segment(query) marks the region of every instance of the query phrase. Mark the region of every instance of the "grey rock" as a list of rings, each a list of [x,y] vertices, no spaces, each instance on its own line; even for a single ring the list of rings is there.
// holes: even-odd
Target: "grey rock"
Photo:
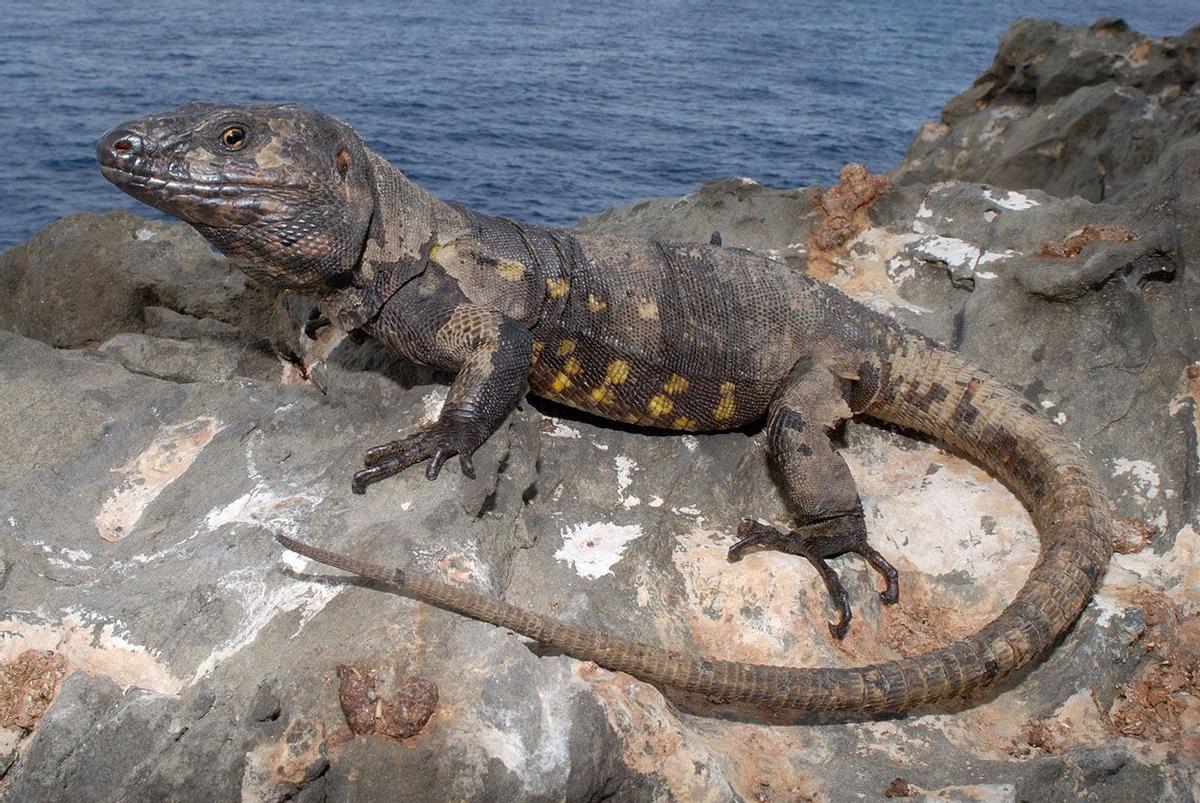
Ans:
[[[143,309],[145,327],[144,334],[156,337],[179,339],[204,338],[220,339],[225,338],[234,338],[241,332],[236,326],[211,318],[197,318],[177,312],[169,308],[163,307],[148,306]]]
[[[216,343],[178,340],[130,332],[118,334],[101,344],[98,350],[115,358],[129,371],[178,382],[213,381],[228,379],[235,374],[238,362],[236,352]]]
[[[1181,36],[1152,40],[1132,31],[1120,21],[1101,22],[1090,28],[1069,28],[1050,22],[1023,20],[1013,24],[1002,38],[994,63],[971,88],[945,105],[940,123],[929,123],[913,141],[903,163],[891,174],[900,183],[932,183],[945,180],[974,181],[1016,190],[1039,188],[1061,197],[1076,195],[1095,202],[1123,197],[1147,186],[1155,161],[1175,144],[1200,132],[1200,91],[1196,90],[1200,69],[1200,25]]]
[[[143,310],[148,307],[164,307],[182,315],[232,324],[266,318],[276,293],[257,286],[218,255],[189,227],[147,220],[125,212],[111,212],[104,215],[82,214],[69,216],[46,227],[27,243],[7,249],[0,257],[0,327],[64,348],[100,343],[121,332],[142,332],[146,325]]]

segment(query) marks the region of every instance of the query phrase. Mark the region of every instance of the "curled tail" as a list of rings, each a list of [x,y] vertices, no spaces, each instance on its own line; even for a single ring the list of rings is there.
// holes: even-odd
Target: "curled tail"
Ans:
[[[1080,615],[1101,580],[1111,554],[1111,523],[1105,498],[1083,455],[1016,393],[954,353],[916,336],[902,335],[885,365],[878,391],[864,413],[932,436],[975,460],[1008,485],[1028,507],[1041,538],[1040,555],[1024,586],[999,616],[973,635],[917,656],[855,668],[813,668],[744,664],[660,649],[565,623],[441,581],[369,564],[283,536],[277,538],[285,547],[328,565],[394,585],[427,602],[514,631],[567,654],[648,681],[700,693],[715,699],[803,710],[898,711],[973,690],[1026,665],[1047,651]]]

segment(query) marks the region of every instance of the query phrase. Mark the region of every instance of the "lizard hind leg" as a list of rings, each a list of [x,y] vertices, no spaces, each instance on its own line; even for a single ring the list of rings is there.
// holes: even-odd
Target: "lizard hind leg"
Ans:
[[[860,555],[884,578],[886,586],[879,596],[884,604],[894,604],[899,598],[898,573],[882,555],[868,544],[862,504],[854,480],[841,456],[833,452],[827,430],[852,414],[841,395],[841,386],[835,374],[820,366],[801,366],[772,403],[767,430],[770,456],[781,473],[785,490],[799,521],[787,533],[749,519],[739,525],[739,539],[729,551],[729,560],[738,561],[752,546],[773,549],[806,558],[818,571],[839,614],[838,622],[828,624],[832,635],[839,640],[845,636],[852,617],[847,592],[827,560],[852,551]]]

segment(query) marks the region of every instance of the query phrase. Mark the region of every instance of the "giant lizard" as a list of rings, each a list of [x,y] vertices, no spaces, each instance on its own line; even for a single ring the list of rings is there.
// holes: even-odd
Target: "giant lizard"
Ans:
[[[1107,502],[1085,456],[1019,394],[956,353],[852,300],[833,287],[747,250],[573,232],[519,223],[438,200],[368,148],[353,129],[328,115],[297,105],[228,106],[196,103],[123,123],[102,137],[97,152],[105,176],[128,194],[190,224],[253,278],[275,287],[316,295],[321,313],[344,329],[376,337],[407,359],[455,373],[439,419],[404,438],[368,449],[351,486],[355,492],[423,461],[430,480],[456,455],[463,473],[473,476],[472,454],[503,422],[527,391],[607,418],[649,427],[690,432],[732,430],[765,420],[767,446],[796,519],[786,532],[746,517],[728,554],[735,561],[751,548],[767,547],[803,557],[819,571],[839,613],[831,634],[842,639],[851,617],[848,595],[827,560],[847,552],[860,553],[884,578],[883,603],[898,602],[898,573],[868,542],[862,502],[848,467],[828,439],[838,423],[858,413],[932,436],[979,463],[1011,487],[1029,509],[1042,541],[1037,563],[1012,602],[981,631],[923,654],[855,668],[816,668],[743,664],[657,648],[569,624],[431,577],[385,568],[281,536],[284,546],[327,564],[392,584],[423,600],[509,629],[582,660],[720,700],[811,710],[897,711],[973,690],[1028,664],[1047,652],[1079,616],[1101,579],[1111,554],[1112,523]]]

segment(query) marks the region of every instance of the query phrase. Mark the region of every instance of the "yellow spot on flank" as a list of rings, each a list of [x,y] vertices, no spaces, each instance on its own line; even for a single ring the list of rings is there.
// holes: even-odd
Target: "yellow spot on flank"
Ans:
[[[545,343],[541,341],[535,341],[532,345],[533,353],[535,360],[539,357],[545,346]]]
[[[671,399],[664,395],[659,394],[651,398],[648,404],[647,409],[650,414],[654,416],[659,416],[668,414],[673,409],[673,403]]]
[[[573,383],[567,374],[559,371],[551,385],[551,391],[555,393],[561,393],[572,387]]]
[[[602,405],[612,405],[615,401],[615,393],[609,388],[605,387],[601,387],[592,390],[590,394],[593,400]]]
[[[569,376],[577,376],[582,370],[582,366],[578,359],[574,357],[570,357],[566,361],[561,371]]]
[[[673,426],[677,429],[691,429],[695,427],[696,423],[695,421],[685,416],[681,416],[674,419]]]
[[[623,360],[614,360],[607,367],[605,378],[605,384],[620,384],[626,381],[629,375],[629,366],[627,362]]]
[[[656,302],[651,299],[640,299],[638,303],[637,310],[639,317],[645,320],[653,320],[658,318],[658,308]]]
[[[689,385],[688,380],[678,374],[672,373],[668,380],[663,386],[664,392],[668,394],[679,394],[685,392]]]
[[[732,396],[725,396],[720,399],[713,412],[713,418],[718,421],[722,421],[731,418],[735,410],[735,403]]]
[[[604,301],[597,298],[593,295],[589,294],[587,302],[587,308],[593,313],[597,313],[607,308],[607,302]]]
[[[732,396],[735,391],[735,384],[732,382],[723,382],[719,389],[719,394],[722,396]]]
[[[527,267],[519,261],[507,259],[501,259],[497,265],[496,272],[499,277],[508,281],[519,281],[524,275]]]
[[[559,298],[565,296],[569,289],[569,283],[565,278],[551,279],[546,279],[547,291],[551,298]]]
[[[559,343],[556,349],[556,355],[559,357],[564,357],[574,352],[576,345],[574,341],[567,339],[569,340],[564,340]]]

